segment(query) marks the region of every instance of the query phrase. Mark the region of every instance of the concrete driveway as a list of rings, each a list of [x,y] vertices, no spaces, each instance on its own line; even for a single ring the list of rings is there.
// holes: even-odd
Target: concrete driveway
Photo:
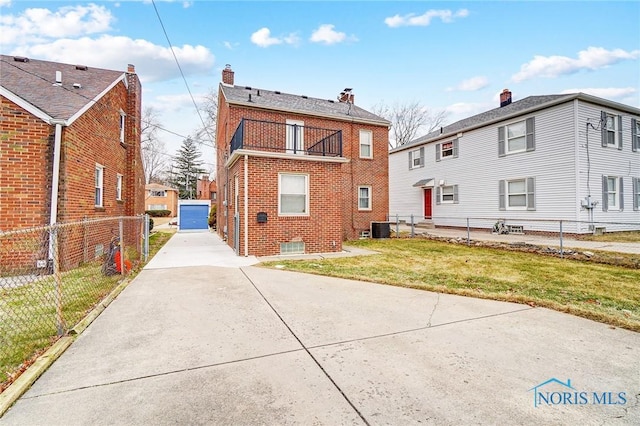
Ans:
[[[90,326],[0,421],[4,425],[62,425],[113,424],[312,425],[507,424],[640,424],[640,334],[540,308],[248,266],[193,265],[195,256],[189,256],[189,266],[162,267],[153,261]],[[165,246],[164,255],[171,257],[172,251],[196,251],[200,245],[215,246],[221,260],[234,256],[214,234],[178,234]]]

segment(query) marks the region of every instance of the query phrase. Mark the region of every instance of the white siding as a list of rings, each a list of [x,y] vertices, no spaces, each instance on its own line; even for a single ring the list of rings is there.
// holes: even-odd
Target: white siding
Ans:
[[[582,101],[578,101],[578,135],[579,139],[578,152],[579,200],[589,195],[589,187],[592,198],[598,203],[593,210],[593,218],[595,222],[606,222],[596,225],[605,227],[609,231],[635,229],[640,229],[640,211],[634,211],[632,201],[632,177],[640,178],[640,151],[632,153],[631,140],[631,118],[639,120],[640,116],[631,116],[627,113],[607,107],[600,106]],[[622,116],[622,150],[612,147],[602,147],[601,141],[600,122],[601,111]],[[605,212],[602,208],[602,175],[622,177],[623,181],[624,202],[623,211],[611,209]],[[580,232],[589,232],[589,215],[587,209],[579,209],[579,220],[586,222],[580,224]],[[620,223],[635,223],[635,226],[625,226]],[[589,122],[594,126],[587,126]]]

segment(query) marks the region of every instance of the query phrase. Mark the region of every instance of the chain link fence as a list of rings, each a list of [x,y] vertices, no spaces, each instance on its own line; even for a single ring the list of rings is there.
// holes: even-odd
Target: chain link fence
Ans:
[[[43,227],[4,232],[0,232],[0,384],[10,379],[12,372],[70,330],[96,305],[118,285],[126,275],[143,264],[148,256],[148,216],[135,216],[86,220]]]

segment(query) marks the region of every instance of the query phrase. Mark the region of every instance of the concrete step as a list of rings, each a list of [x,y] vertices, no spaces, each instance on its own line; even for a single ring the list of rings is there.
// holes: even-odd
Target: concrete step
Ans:
[[[432,220],[426,220],[418,222],[415,225],[416,228],[429,229],[435,229],[435,226]]]

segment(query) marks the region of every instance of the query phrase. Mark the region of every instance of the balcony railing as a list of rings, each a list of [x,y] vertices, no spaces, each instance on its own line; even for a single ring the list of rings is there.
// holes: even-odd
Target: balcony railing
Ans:
[[[280,123],[250,119],[242,119],[232,138],[230,149],[231,153],[237,149],[242,149],[280,153],[334,157],[342,157],[342,134],[340,130],[318,128],[301,125]]]

